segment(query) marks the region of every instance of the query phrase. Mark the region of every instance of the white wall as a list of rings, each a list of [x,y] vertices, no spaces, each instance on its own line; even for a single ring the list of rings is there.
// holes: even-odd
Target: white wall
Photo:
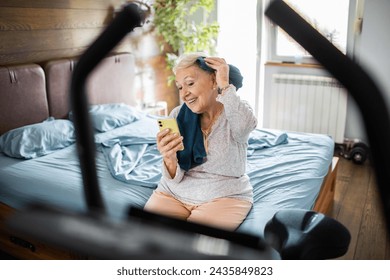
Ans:
[[[390,46],[390,34],[389,30],[390,24],[390,0],[366,0],[364,4],[363,21],[363,27],[361,36],[356,46],[356,56],[359,62],[367,71],[377,83],[385,97],[389,109],[390,107],[390,58],[389,54]],[[364,129],[361,121],[360,114],[353,100],[349,100],[346,129],[345,137],[356,138],[366,140]]]
[[[257,40],[257,24],[256,20],[257,12],[257,1],[246,1],[244,6],[243,2],[237,1],[217,0],[218,12],[217,18],[220,25],[220,30],[218,40],[217,51],[218,55],[226,59],[227,63],[234,65],[239,68],[244,78],[243,83],[243,87],[238,92],[242,99],[248,101],[255,109],[256,101],[256,94]]]

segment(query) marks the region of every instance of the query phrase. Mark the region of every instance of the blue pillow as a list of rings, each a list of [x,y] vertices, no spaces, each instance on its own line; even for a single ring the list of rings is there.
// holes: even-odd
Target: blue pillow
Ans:
[[[29,125],[14,129],[0,136],[0,151],[8,156],[18,158],[31,159],[45,155],[66,147],[74,143],[76,140],[73,123],[68,120],[56,119],[51,117],[41,123]]]
[[[91,117],[92,125],[97,132],[105,132],[131,123],[135,121],[140,119],[141,113],[137,109],[125,104],[121,103],[114,103],[110,104],[90,105],[89,112]],[[71,111],[69,114],[69,119],[73,121],[73,115]]]

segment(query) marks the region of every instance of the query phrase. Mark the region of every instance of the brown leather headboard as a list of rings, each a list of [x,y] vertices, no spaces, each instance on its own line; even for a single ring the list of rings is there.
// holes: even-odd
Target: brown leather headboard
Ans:
[[[49,113],[47,101],[44,70],[39,65],[33,64],[8,67],[0,67],[0,135],[7,131],[18,127],[43,121],[44,120],[49,117]]]
[[[26,125],[41,122],[50,116],[57,118],[67,118],[70,110],[69,93],[70,81],[76,61],[68,59],[62,59],[47,63],[43,69],[40,65],[34,64],[30,64],[8,67],[0,67],[0,135],[9,130]],[[133,55],[128,53],[123,53],[110,56],[104,59],[99,65],[91,74],[87,82],[86,87],[89,104],[124,103],[131,105],[136,105],[134,89],[135,65],[135,60]]]
[[[88,96],[89,104],[121,103],[120,102],[136,106],[134,89],[135,65],[135,60],[133,55],[128,53],[123,53],[110,56],[104,59],[90,75],[86,85],[86,89]],[[69,90],[72,73],[77,60],[63,59],[47,63],[44,68],[47,79],[47,88],[49,108],[50,115],[56,118],[67,118],[70,110],[69,97]]]

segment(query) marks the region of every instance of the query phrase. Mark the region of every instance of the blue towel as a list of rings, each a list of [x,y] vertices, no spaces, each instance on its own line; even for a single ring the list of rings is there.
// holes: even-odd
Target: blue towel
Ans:
[[[204,145],[203,135],[201,129],[200,120],[199,115],[194,113],[184,104],[183,104],[177,117],[177,120],[180,132],[183,137],[184,150],[177,152],[178,161],[179,165],[183,170],[187,171],[192,168],[203,163],[206,159],[207,154]],[[234,85],[237,90],[242,87],[242,82],[243,78],[238,68],[229,64],[229,83]],[[209,67],[204,60],[204,57],[199,57],[196,61],[200,68],[208,72],[214,72],[215,70]]]
[[[184,150],[177,152],[178,162],[180,166],[183,170],[187,171],[191,168],[203,163],[207,155],[204,145],[202,132],[200,128],[200,120],[199,115],[194,113],[188,108],[186,104],[183,104],[181,108],[177,117],[177,120],[180,132],[183,137]]]
[[[243,83],[242,85],[243,78],[238,68],[230,64],[228,64],[229,68],[229,84],[233,84],[236,88],[237,90],[242,87]],[[200,68],[208,72],[213,73],[215,70],[207,65],[205,61],[204,62],[204,57],[198,57],[196,61]]]

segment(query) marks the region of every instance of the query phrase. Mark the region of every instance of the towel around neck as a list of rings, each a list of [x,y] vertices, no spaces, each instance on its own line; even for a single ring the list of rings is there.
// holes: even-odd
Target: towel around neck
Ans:
[[[180,132],[183,137],[184,150],[177,152],[178,161],[179,165],[183,170],[187,171],[192,168],[201,164],[206,160],[207,154],[204,145],[203,135],[201,130],[200,119],[200,115],[194,113],[188,108],[186,104],[183,104],[177,117],[177,120]],[[243,78],[238,68],[229,64],[229,84],[233,84],[237,90],[242,87]],[[208,66],[204,60],[204,57],[198,57],[196,61],[200,68],[208,72],[213,73],[215,70]]]

